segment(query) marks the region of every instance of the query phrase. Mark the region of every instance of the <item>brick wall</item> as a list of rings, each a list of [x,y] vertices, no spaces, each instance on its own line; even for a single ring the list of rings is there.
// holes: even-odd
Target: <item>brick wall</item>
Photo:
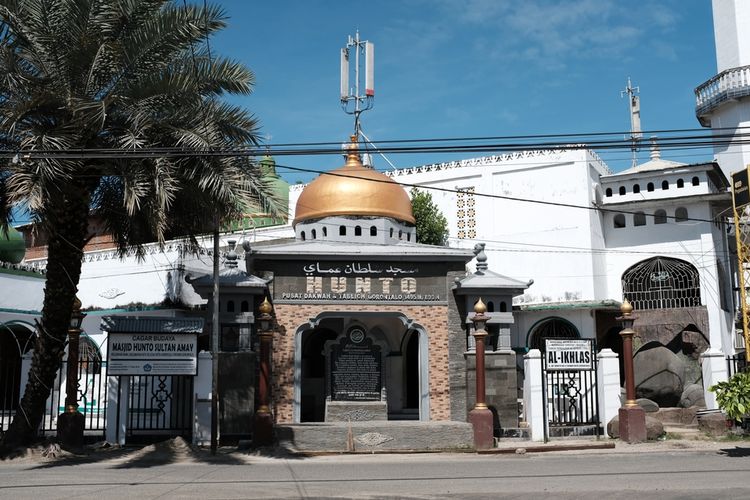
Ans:
[[[445,304],[439,305],[378,305],[338,304],[274,304],[275,312],[281,332],[274,340],[273,359],[273,400],[275,420],[279,423],[289,423],[293,421],[294,375],[294,351],[295,335],[299,327],[306,324],[323,312],[343,312],[347,313],[370,312],[383,312],[400,313],[423,327],[427,331],[428,341],[430,413],[430,420],[451,420],[451,392],[449,382],[449,333],[448,308]]]

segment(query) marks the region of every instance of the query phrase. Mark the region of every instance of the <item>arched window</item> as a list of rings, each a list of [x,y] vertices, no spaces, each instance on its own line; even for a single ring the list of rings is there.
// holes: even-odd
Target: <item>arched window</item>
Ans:
[[[626,194],[626,188],[624,186],[620,186],[619,191],[619,195],[621,195],[621,196]]]
[[[390,228],[390,238],[393,238],[394,234],[394,229],[392,228]]]
[[[249,305],[248,301],[244,300],[241,302],[240,311],[241,312],[249,312]]]
[[[688,213],[687,208],[683,207],[678,207],[675,211],[675,221],[678,222],[686,222],[688,219]]]
[[[345,225],[341,225],[339,228],[339,235],[341,236],[345,236],[347,232],[346,230],[346,226]]]
[[[507,305],[505,301],[501,301],[500,304],[500,312],[507,312]]]
[[[655,257],[636,264],[627,270],[622,277],[623,294],[631,303],[636,311],[651,309],[691,307],[701,305],[699,275],[697,269],[689,263],[681,260],[664,257]]]
[[[411,233],[409,232],[406,233],[407,239],[408,243],[410,240]]]
[[[649,192],[653,192],[654,190],[654,184],[651,182],[650,181],[647,185],[647,191]]]
[[[641,193],[640,192],[640,185],[638,184],[634,184],[632,188],[632,192],[635,194]]]
[[[488,301],[487,304],[487,312],[494,312],[494,302],[492,301]]]
[[[682,178],[679,178],[676,183],[677,188],[683,188],[684,186],[684,182]]]
[[[659,209],[654,212],[654,224],[663,224],[667,223],[667,220],[666,211],[662,209]]]
[[[614,228],[622,228],[626,227],[626,223],[624,214],[616,214],[614,217]]]
[[[327,227],[324,226],[322,230],[323,232],[323,236],[326,237],[327,237]]]
[[[86,334],[82,334],[79,339],[79,362],[83,371],[90,375],[96,373],[100,373],[102,366],[102,355],[96,343],[90,338]]]
[[[373,237],[377,236],[377,227],[375,226],[371,226],[370,229],[370,236],[374,236]]]
[[[312,239],[316,239],[316,229],[312,229],[311,232],[311,237]]]
[[[699,177],[695,176],[692,179],[692,185],[694,186],[698,186],[700,185],[700,181]]]
[[[305,241],[306,240],[306,236],[305,231],[303,231],[300,233],[300,237],[302,241]]]
[[[644,212],[636,212],[633,217],[634,221],[634,226],[645,226],[646,224],[646,216]]]
[[[355,225],[355,236],[361,236],[362,234],[362,230],[361,226],[357,225],[356,227]]]
[[[403,231],[401,230],[399,230],[398,235],[398,239],[401,240],[403,235]]]
[[[564,318],[552,317],[540,321],[533,326],[527,337],[527,347],[530,349],[538,349],[542,351],[546,350],[545,339],[563,339],[567,338],[574,339],[580,338],[580,334],[575,326]]]
[[[233,300],[229,300],[228,302],[227,300],[226,311],[229,312],[235,312],[235,304]]]
[[[669,182],[667,180],[663,180],[665,181],[662,181],[662,186],[661,184],[662,190],[668,190],[669,188]]]
[[[611,188],[607,188],[605,192],[605,196],[608,197],[612,197],[612,195],[613,193]]]

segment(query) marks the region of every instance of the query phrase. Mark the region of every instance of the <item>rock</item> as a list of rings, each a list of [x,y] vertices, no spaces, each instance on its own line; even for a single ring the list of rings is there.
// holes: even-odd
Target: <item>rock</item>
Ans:
[[[703,432],[712,437],[721,437],[726,435],[728,428],[726,415],[719,411],[709,413],[699,414],[698,419],[698,429]]]
[[[706,406],[704,390],[702,385],[698,384],[691,384],[686,386],[680,399],[680,406],[684,408],[695,406],[705,407]]]
[[[651,348],[639,350],[634,357],[634,365],[636,392],[636,397],[651,399],[661,407],[674,407],[678,405],[683,392],[683,382],[682,377],[685,370],[683,361],[666,347],[658,346]]]
[[[647,440],[651,441],[655,440],[660,436],[664,434],[664,426],[660,421],[646,414],[645,422],[646,424]],[[619,415],[611,419],[607,424],[607,433],[610,437],[619,439],[620,435],[619,430]]]
[[[640,398],[636,400],[637,404],[642,407],[646,413],[653,413],[658,412],[660,408],[658,404],[650,399],[644,398]]]

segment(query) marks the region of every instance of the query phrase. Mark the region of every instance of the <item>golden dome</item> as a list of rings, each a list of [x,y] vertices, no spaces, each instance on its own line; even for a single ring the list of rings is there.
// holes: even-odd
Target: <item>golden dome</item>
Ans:
[[[386,175],[364,166],[360,161],[355,140],[353,136],[346,163],[343,167],[321,175],[305,187],[296,204],[294,225],[304,221],[319,219],[331,216],[349,216],[388,217],[411,224],[415,223],[410,198],[403,188]]]

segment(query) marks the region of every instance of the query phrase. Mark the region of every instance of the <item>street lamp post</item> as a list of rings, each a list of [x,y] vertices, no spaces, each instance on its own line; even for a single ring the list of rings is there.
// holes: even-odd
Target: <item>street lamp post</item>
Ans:
[[[474,326],[474,331],[472,335],[475,339],[475,365],[476,387],[476,402],[474,407],[469,413],[468,419],[473,428],[475,449],[488,449],[494,446],[493,423],[493,414],[486,404],[485,383],[485,341],[487,334],[485,326],[489,318],[485,314],[487,309],[480,297],[474,308],[475,315],[472,319]]]
[[[619,409],[619,433],[622,440],[629,443],[637,443],[644,442],[647,437],[645,418],[645,412],[636,401],[633,361],[633,337],[635,333],[632,327],[636,318],[632,315],[633,307],[626,298],[621,305],[622,316],[616,319],[622,323],[623,329],[620,333],[623,341],[622,353],[625,377],[626,400],[624,406]]]
[[[66,388],[65,411],[58,416],[57,423],[57,435],[59,440],[64,446],[72,448],[80,448],[83,444],[84,425],[85,421],[84,416],[78,409],[78,382],[79,360],[79,342],[82,322],[86,314],[81,311],[81,303],[77,296],[73,304],[68,335],[68,354],[66,376]]]
[[[253,441],[256,446],[266,446],[273,444],[273,417],[270,410],[269,403],[271,359],[271,355],[273,336],[273,308],[266,297],[258,309],[259,313],[258,321],[260,342],[260,372],[258,406],[255,411]]]

